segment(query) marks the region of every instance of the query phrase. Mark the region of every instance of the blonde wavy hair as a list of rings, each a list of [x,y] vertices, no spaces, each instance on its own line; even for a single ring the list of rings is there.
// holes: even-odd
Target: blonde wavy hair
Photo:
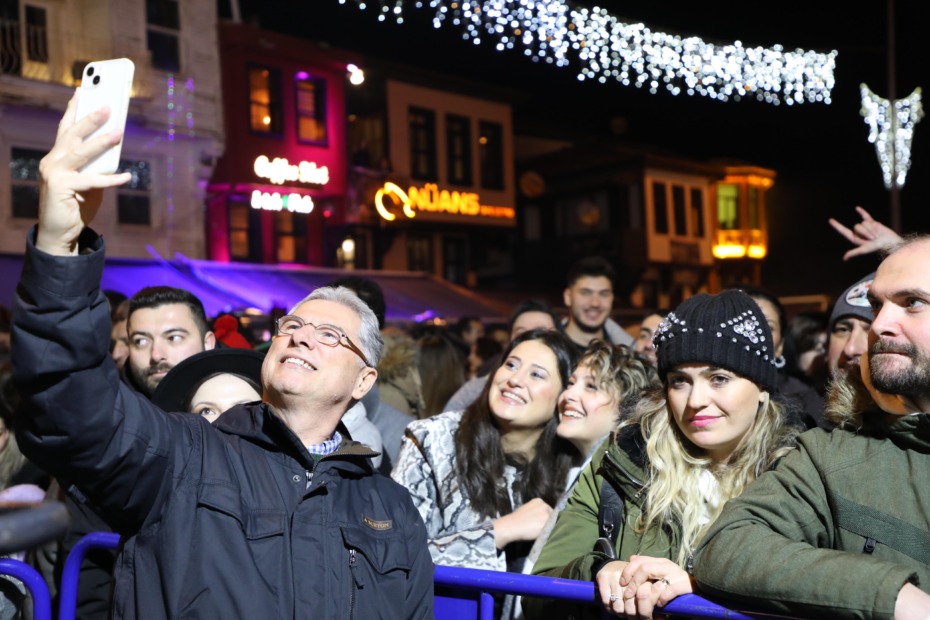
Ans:
[[[726,463],[714,463],[703,450],[687,439],[675,422],[667,403],[665,387],[648,392],[636,405],[630,416],[619,425],[618,430],[638,423],[645,442],[648,459],[645,506],[636,530],[644,537],[667,526],[681,528],[681,542],[677,558],[678,564],[684,567],[707,528],[719,515],[727,500],[740,494],[746,486],[793,449],[798,430],[787,423],[783,406],[768,396],[760,403],[754,423]],[[719,501],[715,507],[708,504],[700,486],[701,475],[706,470],[711,471],[718,483]]]

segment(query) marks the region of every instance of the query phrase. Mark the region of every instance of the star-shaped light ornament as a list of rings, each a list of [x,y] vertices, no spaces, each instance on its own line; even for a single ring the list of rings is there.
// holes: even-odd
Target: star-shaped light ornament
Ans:
[[[921,88],[916,88],[907,98],[890,101],[875,95],[864,82],[860,87],[862,102],[861,113],[870,129],[868,141],[875,144],[876,151],[882,171],[885,187],[890,189],[894,186],[902,189],[911,163],[911,146],[913,138],[914,127],[924,115],[921,99]]]
[[[574,8],[564,0],[353,0],[360,9],[377,4],[379,21],[390,19],[402,24],[406,8],[434,10],[433,27],[439,28],[448,23],[462,29],[462,38],[476,44],[491,40],[498,51],[518,49],[531,60],[564,67],[574,63],[579,65],[577,80],[595,80],[600,83],[616,82],[648,89],[654,95],[661,87],[673,94],[699,95],[722,101],[752,98],[772,104],[831,103],[837,51],[826,53],[802,50],[787,51],[780,45],[769,47],[746,47],[739,41],[724,45],[709,43],[697,37],[686,37],[653,31],[641,23],[625,23],[602,8]]]

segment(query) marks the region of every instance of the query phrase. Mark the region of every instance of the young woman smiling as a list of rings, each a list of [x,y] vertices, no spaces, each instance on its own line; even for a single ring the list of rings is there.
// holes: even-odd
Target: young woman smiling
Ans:
[[[612,614],[647,618],[678,595],[693,591],[688,571],[692,551],[709,524],[718,516],[724,504],[792,448],[797,429],[786,425],[782,407],[773,400],[776,382],[771,332],[758,306],[741,291],[727,291],[715,296],[700,294],[684,302],[662,322],[655,336],[659,374],[664,386],[642,398],[619,427],[608,446],[601,446],[579,480],[534,568],[536,574],[595,581],[603,608]],[[557,618],[572,613],[577,617],[601,617],[594,607],[557,612],[552,605],[523,599],[527,617]],[[605,485],[613,500],[621,517],[599,523],[599,510]],[[614,557],[593,547],[598,536],[608,538]]]
[[[567,476],[578,451],[556,436],[556,404],[574,364],[574,347],[564,335],[556,331],[532,330],[516,338],[504,353],[502,364],[488,381],[480,397],[464,411],[448,412],[408,425],[398,461],[392,472],[393,479],[407,487],[426,525],[432,557],[437,564],[496,570],[520,571],[527,552],[566,486]]]

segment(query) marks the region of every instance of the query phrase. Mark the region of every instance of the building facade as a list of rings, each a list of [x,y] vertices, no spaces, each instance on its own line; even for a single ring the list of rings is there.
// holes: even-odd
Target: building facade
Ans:
[[[196,258],[204,257],[203,206],[204,191],[215,161],[224,147],[216,32],[216,5],[208,0],[193,0],[182,3],[171,0],[5,0],[0,3],[0,185],[8,190],[0,191],[0,252],[22,252],[24,234],[35,222],[37,213],[38,163],[54,142],[59,120],[89,61],[126,57],[135,63],[135,77],[119,170],[133,172],[131,183],[107,194],[93,227],[106,237],[110,256],[151,257],[151,250],[166,257],[178,252]]]

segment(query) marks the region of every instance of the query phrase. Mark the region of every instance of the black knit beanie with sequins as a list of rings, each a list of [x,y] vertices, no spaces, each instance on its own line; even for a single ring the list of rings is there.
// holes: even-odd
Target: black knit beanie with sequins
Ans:
[[[654,343],[657,349],[658,368],[661,379],[665,382],[667,373],[677,365],[689,363],[702,363],[729,370],[756,383],[762,389],[774,394],[776,387],[776,378],[771,331],[758,305],[746,294],[737,290],[727,290],[716,295],[698,294],[688,299],[666,317],[654,334]]]

